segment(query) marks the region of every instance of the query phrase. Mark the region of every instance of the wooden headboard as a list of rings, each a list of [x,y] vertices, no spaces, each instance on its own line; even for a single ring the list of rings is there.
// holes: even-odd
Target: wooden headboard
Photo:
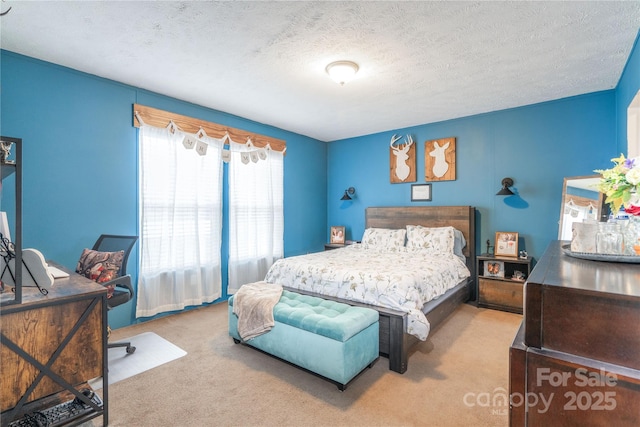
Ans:
[[[427,227],[433,227],[452,226],[462,232],[467,243],[463,251],[467,261],[467,265],[474,278],[475,274],[476,255],[475,228],[475,208],[471,206],[413,206],[409,207],[372,207],[366,208],[365,217],[365,228],[386,228],[397,229],[404,228],[408,225],[419,225]]]

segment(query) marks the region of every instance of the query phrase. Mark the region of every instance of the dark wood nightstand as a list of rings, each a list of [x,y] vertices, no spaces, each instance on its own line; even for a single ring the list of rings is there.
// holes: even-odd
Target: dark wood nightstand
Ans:
[[[477,257],[477,284],[478,306],[523,314],[523,286],[531,271],[533,262],[533,257],[521,258],[499,257],[483,254]]]
[[[329,250],[341,248],[345,246],[345,244],[339,244],[325,243],[324,248],[325,246],[325,250]]]

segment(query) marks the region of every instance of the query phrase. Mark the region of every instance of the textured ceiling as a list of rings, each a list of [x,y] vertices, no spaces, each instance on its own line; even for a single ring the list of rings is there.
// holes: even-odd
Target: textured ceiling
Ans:
[[[1,48],[97,75],[326,141],[362,135],[509,108],[614,88],[617,84],[640,27],[640,1],[613,2],[300,2],[58,1],[1,1],[0,11],[12,10],[0,18]],[[328,62],[345,59],[355,61],[361,66],[357,79],[344,86],[336,85],[323,71]]]

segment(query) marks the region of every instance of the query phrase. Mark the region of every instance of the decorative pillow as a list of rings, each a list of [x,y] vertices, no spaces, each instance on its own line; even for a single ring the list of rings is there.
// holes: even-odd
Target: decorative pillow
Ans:
[[[364,249],[375,249],[392,251],[396,252],[401,250],[405,244],[406,229],[394,229],[372,228],[365,229],[361,243]]]
[[[462,250],[466,247],[466,240],[463,234],[460,230],[454,228],[454,254],[460,258],[464,262],[466,262],[466,258]]]
[[[453,253],[454,249],[454,228],[450,226],[446,227],[427,227],[407,225],[407,249],[412,250],[425,250],[435,254],[444,254]]]
[[[118,273],[122,265],[124,255],[124,251],[110,252],[101,252],[89,249],[84,249],[79,260],[76,268],[76,272],[84,276],[101,284],[108,282],[118,277]],[[111,298],[114,292],[115,286],[107,286],[108,290],[107,298]]]

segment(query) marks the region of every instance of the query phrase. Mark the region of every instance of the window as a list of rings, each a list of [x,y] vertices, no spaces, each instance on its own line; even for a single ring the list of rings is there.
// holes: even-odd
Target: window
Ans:
[[[189,305],[197,305],[213,301],[221,296],[221,262],[220,257],[221,235],[222,166],[221,154],[223,141],[206,137],[198,139],[207,145],[206,155],[201,155],[194,149],[188,149],[182,144],[185,134],[173,127],[173,132],[167,129],[141,125],[139,133],[140,167],[140,200],[141,258],[136,315],[140,317],[152,316],[162,312],[182,309]]]
[[[250,145],[230,143],[231,159],[229,166],[229,247],[228,292],[233,294],[243,284],[263,280],[268,270],[276,259],[283,257],[284,214],[283,197],[283,153],[271,150],[256,149]]]

